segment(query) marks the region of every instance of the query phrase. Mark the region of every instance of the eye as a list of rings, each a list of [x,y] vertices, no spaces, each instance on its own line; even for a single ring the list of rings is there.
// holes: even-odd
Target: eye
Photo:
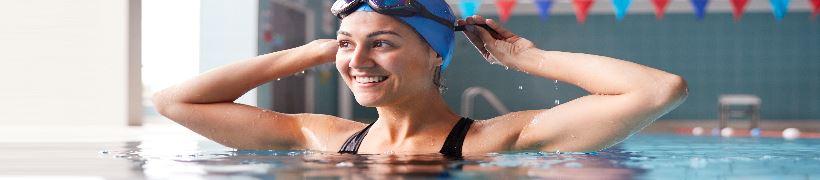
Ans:
[[[377,41],[376,40],[373,44],[373,47],[377,48],[380,47],[392,46],[393,45],[389,43],[389,42],[381,40]]]
[[[338,47],[341,48],[347,48],[351,46],[351,43],[348,41],[344,40],[340,40],[339,42],[338,40]]]

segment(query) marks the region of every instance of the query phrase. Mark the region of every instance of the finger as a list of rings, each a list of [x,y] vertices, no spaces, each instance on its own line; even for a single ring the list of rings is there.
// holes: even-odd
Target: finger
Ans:
[[[490,33],[490,32],[483,28],[478,27],[473,29],[479,32],[477,32],[481,39],[485,44],[485,46],[494,44],[497,39],[493,37]]]
[[[487,19],[486,21],[485,19],[485,23],[497,32],[505,39],[506,39],[517,36],[513,33],[495,22],[495,21],[491,19]]]
[[[462,26],[466,24],[466,21],[462,19],[458,19],[457,21],[456,19],[456,23],[458,26]]]
[[[479,15],[474,15],[474,18],[475,24],[485,24],[485,18],[483,16]]]
[[[471,16],[466,19],[466,24],[475,24],[475,17],[473,16]]]

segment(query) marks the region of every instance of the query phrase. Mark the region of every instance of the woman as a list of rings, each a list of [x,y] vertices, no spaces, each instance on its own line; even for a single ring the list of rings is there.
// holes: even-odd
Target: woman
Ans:
[[[413,1],[405,7],[388,6],[391,1],[361,1],[339,0],[333,6],[333,13],[342,19],[337,38],[316,40],[302,46],[263,55],[223,66],[155,94],[153,101],[161,114],[221,144],[238,149],[301,149],[369,154],[397,153],[404,154],[440,153],[450,155],[518,150],[565,151],[597,151],[618,143],[673,109],[686,98],[686,82],[679,76],[626,61],[594,55],[540,50],[533,43],[499,26],[495,21],[477,16],[457,21],[444,0]],[[453,23],[463,26],[486,25],[501,36],[494,38],[487,30],[476,28],[491,58],[501,64],[532,75],[574,84],[592,93],[550,109],[519,111],[480,121],[460,117],[447,106],[439,91],[440,75],[446,68],[453,45]],[[314,114],[287,114],[269,111],[232,102],[244,93],[261,84],[334,60],[341,77],[353,93],[357,102],[364,106],[376,108],[379,116],[376,122],[370,125],[333,116]]]

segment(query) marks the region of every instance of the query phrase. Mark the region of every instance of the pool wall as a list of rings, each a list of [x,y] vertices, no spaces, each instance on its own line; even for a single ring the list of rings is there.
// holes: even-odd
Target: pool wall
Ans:
[[[717,99],[720,94],[742,93],[755,94],[762,99],[761,115],[763,119],[820,119],[820,32],[820,20],[811,21],[807,12],[792,12],[778,23],[769,12],[746,13],[741,21],[733,22],[731,13],[709,13],[703,20],[697,21],[693,14],[683,13],[667,14],[664,20],[657,21],[652,14],[630,14],[621,22],[616,21],[612,15],[591,15],[584,25],[577,24],[573,15],[554,15],[546,22],[542,22],[535,16],[514,16],[505,26],[535,42],[540,49],[597,54],[631,61],[683,76],[688,82],[690,96],[685,103],[662,119],[717,119]],[[583,90],[560,82],[556,93],[552,80],[533,77],[484,62],[473,47],[461,36],[457,36],[458,42],[453,64],[445,76],[448,89],[444,96],[447,102],[456,110],[460,109],[461,93],[470,86],[482,86],[492,91],[512,110],[519,110],[551,107],[556,97],[562,102],[587,94]],[[486,118],[495,116],[495,111],[484,100],[476,100],[475,118]],[[358,107],[356,117],[375,118],[375,111]]]
[[[782,21],[776,21],[771,13],[765,11],[747,12],[740,21],[734,22],[730,12],[709,12],[703,20],[697,20],[692,13],[667,13],[664,20],[656,20],[654,15],[646,13],[629,14],[623,21],[616,21],[611,14],[590,14],[585,24],[577,24],[574,16],[570,14],[554,14],[546,21],[541,21],[536,15],[514,15],[505,26],[533,41],[542,49],[597,54],[631,61],[660,69],[683,76],[688,82],[690,94],[686,102],[661,119],[717,119],[717,99],[720,94],[741,93],[755,94],[762,99],[761,117],[765,120],[795,120],[820,119],[820,57],[820,19],[810,20],[808,11],[789,12]],[[563,102],[586,94],[583,90],[560,82],[556,93],[553,80],[533,77],[484,62],[472,46],[459,34],[454,60],[445,77],[445,83],[448,88],[443,97],[454,110],[460,109],[461,93],[470,86],[481,86],[493,91],[512,110],[551,108],[556,98]],[[326,75],[317,74],[314,83],[314,113],[339,115],[337,73],[333,67]],[[315,38],[334,38],[338,22],[335,18],[326,19],[328,6],[322,1],[308,1],[303,5],[314,12]],[[353,119],[367,121],[377,118],[375,109],[360,106],[353,101]],[[488,118],[497,114],[483,99],[475,102],[474,118]],[[271,100],[260,92],[259,100],[260,106],[269,106]],[[260,54],[264,54],[270,46],[259,39]],[[261,1],[260,8],[266,7],[266,1]],[[331,26],[330,31],[323,29]]]

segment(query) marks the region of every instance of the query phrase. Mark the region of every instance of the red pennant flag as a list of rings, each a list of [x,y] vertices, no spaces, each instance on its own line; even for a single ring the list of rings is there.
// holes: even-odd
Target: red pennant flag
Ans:
[[[512,10],[516,4],[516,0],[496,0],[496,4],[498,13],[499,13],[500,19],[502,23],[508,21],[511,14]]]
[[[663,18],[665,14],[665,9],[667,6],[669,2],[669,0],[652,0],[654,7],[656,18],[658,20],[664,19]]]
[[[812,8],[813,8],[812,11],[812,18],[815,18],[819,13],[820,15],[820,0],[811,0]]]
[[[595,0],[573,0],[573,3],[577,22],[582,24],[585,22],[588,12],[589,8],[593,5],[594,1]]]
[[[733,8],[733,15],[734,19],[736,22],[740,20],[743,14],[745,7],[748,2],[748,0],[731,0],[731,1]]]

